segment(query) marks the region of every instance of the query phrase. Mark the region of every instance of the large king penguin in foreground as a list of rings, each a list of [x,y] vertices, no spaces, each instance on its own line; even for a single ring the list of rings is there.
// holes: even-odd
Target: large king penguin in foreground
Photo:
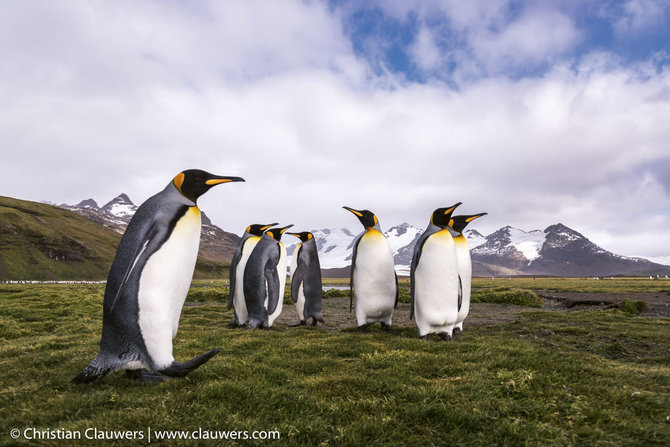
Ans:
[[[281,313],[283,301],[286,276],[286,249],[281,240],[282,235],[291,225],[281,228],[274,228],[266,231],[254,248],[246,264],[243,277],[244,294],[249,320],[246,329],[267,328],[271,327],[274,321]]]
[[[265,231],[278,223],[273,223],[268,225],[258,224],[253,224],[247,227],[243,236],[237,247],[230,266],[230,283],[228,309],[234,306],[234,317],[230,324],[233,327],[245,325],[249,319],[244,296],[243,279],[245,266],[251,253]]]
[[[370,210],[358,210],[347,207],[343,207],[357,216],[365,229],[353,242],[353,248],[350,285],[351,283],[350,308],[354,302],[358,329],[364,331],[369,325],[379,322],[386,331],[392,323],[392,315],[398,299],[398,287],[392,253],[388,242],[381,231],[378,219]]]
[[[453,329],[457,319],[461,296],[461,289],[458,272],[458,264],[454,241],[448,225],[453,211],[460,203],[450,207],[437,209],[432,213],[429,225],[415,245],[411,268],[411,297],[410,318],[415,317],[420,337],[427,338],[428,334],[437,333],[446,341],[451,339]]]
[[[458,266],[458,272],[462,290],[462,297],[458,313],[456,324],[453,331],[453,335],[457,336],[461,334],[463,327],[463,322],[469,313],[471,289],[472,269],[471,258],[468,244],[463,232],[467,225],[474,220],[487,214],[486,212],[474,215],[454,216],[450,219],[449,224],[454,240],[456,254]]]
[[[203,364],[217,353],[218,349],[211,350],[184,363],[173,361],[172,341],[177,332],[180,315],[191,281],[198,252],[201,227],[201,215],[196,203],[197,199],[215,185],[228,182],[245,181],[238,177],[221,177],[199,170],[186,170],[177,175],[162,191],[150,198],[139,207],[130,222],[119,244],[107,281],[103,306],[103,325],[100,351],[90,364],[72,382],[87,383],[118,369],[126,369],[129,377],[151,382],[159,382],[171,377],[183,377]]]
[[[322,308],[322,281],[319,258],[315,239],[312,233],[308,232],[303,232],[299,233],[287,233],[300,239],[301,243],[296,248],[293,258],[291,268],[291,297],[296,307],[300,320],[299,325],[305,325],[308,318],[312,318],[311,326],[316,326],[318,321],[323,323]]]

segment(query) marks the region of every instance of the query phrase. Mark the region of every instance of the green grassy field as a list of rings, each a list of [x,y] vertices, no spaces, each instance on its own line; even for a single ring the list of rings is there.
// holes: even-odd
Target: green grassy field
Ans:
[[[516,322],[468,328],[464,336],[450,343],[418,340],[415,327],[395,327],[395,334],[374,329],[367,335],[351,330],[334,331],[321,328],[279,326],[267,331],[247,331],[225,327],[233,314],[220,304],[201,304],[226,289],[221,282],[197,281],[191,293],[193,298],[200,293],[199,305],[184,307],[174,355],[181,361],[214,347],[223,348],[215,358],[186,378],[151,386],[128,380],[120,371],[86,387],[68,383],[97,353],[101,329],[103,285],[0,285],[0,364],[2,368],[0,396],[0,445],[39,445],[45,442],[10,439],[11,429],[66,430],[136,430],[146,435],[147,430],[277,430],[282,438],[277,441],[229,441],[224,445],[548,445],[666,445],[670,435],[670,321],[666,318],[637,317],[618,310],[561,312],[528,311]],[[164,441],[162,445],[214,445],[214,441]],[[49,445],[96,445],[96,441],[50,441]],[[97,445],[130,445],[122,442],[97,441]]]

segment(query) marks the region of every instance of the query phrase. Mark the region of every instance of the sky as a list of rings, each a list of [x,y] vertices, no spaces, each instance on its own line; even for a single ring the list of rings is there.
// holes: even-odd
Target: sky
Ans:
[[[375,211],[383,229],[405,222],[424,229],[434,209],[461,202],[460,214],[490,213],[471,225],[485,235],[507,225],[529,231],[562,222],[611,252],[670,262],[670,0],[576,1],[447,0],[287,1],[98,0],[71,2],[0,0],[0,146],[2,153],[0,195],[29,200],[72,204],[91,197],[101,205],[124,191],[137,205],[159,191],[180,171],[191,168],[244,177],[247,182],[218,185],[199,200],[199,206],[220,228],[239,234],[250,223],[294,224],[296,231],[344,226],[356,232],[361,224],[342,205]]]

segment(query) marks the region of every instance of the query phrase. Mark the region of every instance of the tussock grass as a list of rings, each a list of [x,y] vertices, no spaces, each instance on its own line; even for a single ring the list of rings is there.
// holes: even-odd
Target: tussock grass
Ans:
[[[534,293],[528,290],[514,289],[507,287],[499,287],[501,288],[477,290],[473,291],[471,295],[471,302],[474,303],[484,302],[488,303],[507,304],[538,308],[543,308],[543,301]]]
[[[130,381],[119,371],[86,387],[68,383],[97,353],[102,321],[103,285],[4,286],[0,292],[0,360],[2,367],[0,395],[0,443],[10,444],[9,429],[30,427],[75,430],[96,427],[101,430],[132,430],[161,429],[278,430],[283,438],[272,445],[283,445],[664,445],[670,437],[670,333],[669,319],[634,317],[620,311],[526,312],[515,323],[469,327],[463,336],[450,343],[419,340],[414,327],[394,327],[396,333],[343,331],[335,332],[322,328],[277,326],[268,331],[245,331],[225,327],[233,314],[219,303],[184,308],[175,345],[175,358],[184,360],[218,345],[222,350],[211,361],[187,377],[152,386]],[[183,441],[175,445],[210,445],[203,442]],[[88,445],[85,440],[60,445]]]
[[[648,306],[646,302],[638,300],[637,301],[633,301],[626,299],[623,302],[619,303],[617,307],[621,310],[628,313],[632,315],[638,315],[647,310]]]

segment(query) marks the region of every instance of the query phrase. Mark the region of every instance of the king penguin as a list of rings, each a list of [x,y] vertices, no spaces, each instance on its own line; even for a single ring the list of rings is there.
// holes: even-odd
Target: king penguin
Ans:
[[[296,307],[300,320],[295,326],[306,324],[306,320],[311,317],[312,319],[311,325],[316,326],[318,321],[324,323],[322,312],[322,281],[320,265],[316,242],[312,233],[308,232],[303,232],[299,233],[286,233],[299,238],[301,242],[296,248],[293,257],[291,268],[291,297]]]
[[[463,327],[463,322],[469,313],[471,289],[472,269],[471,258],[468,244],[463,232],[467,225],[474,220],[487,214],[486,212],[473,215],[469,215],[453,216],[449,222],[449,227],[452,231],[454,241],[458,267],[458,272],[462,290],[462,296],[459,305],[457,320],[453,332],[453,336],[457,336],[461,334]]]
[[[286,277],[286,249],[281,240],[281,236],[292,224],[285,227],[269,229],[263,234],[250,255],[245,267],[243,278],[244,295],[249,318],[246,329],[270,328],[282,310]]]
[[[245,301],[243,286],[235,287],[239,284],[243,284],[243,275],[246,264],[251,253],[265,231],[273,226],[278,225],[276,223],[266,225],[260,224],[252,224],[247,227],[243,236],[236,249],[236,251],[231,262],[229,278],[230,283],[228,309],[234,307],[234,319],[228,324],[232,327],[243,326],[248,322],[248,314]]]
[[[350,312],[354,302],[357,323],[359,330],[364,331],[372,324],[379,322],[384,330],[388,330],[392,322],[392,315],[398,300],[398,286],[391,249],[381,230],[378,219],[375,214],[368,210],[358,210],[344,206],[343,208],[351,212],[358,217],[365,230],[356,237],[353,243],[353,249],[350,282],[351,287],[350,304]]]
[[[201,170],[192,169],[181,172],[160,192],[150,198],[139,207],[129,223],[119,245],[108,276],[103,303],[103,323],[100,350],[89,366],[73,379],[73,383],[88,383],[117,369],[126,369],[128,377],[148,382],[159,382],[171,377],[183,377],[203,364],[217,353],[218,349],[211,350],[183,363],[173,361],[172,342],[177,332],[181,310],[190,286],[198,252],[201,228],[201,216],[196,200],[216,184],[244,181],[241,177],[216,176]]]
[[[460,205],[460,202],[450,207],[437,209],[432,213],[428,227],[415,244],[410,273],[411,279],[411,297],[410,318],[415,318],[420,337],[426,339],[429,334],[438,333],[445,342],[451,339],[453,328],[457,321],[459,302],[461,294],[458,272],[458,266],[454,241],[448,226],[451,215],[455,208]]]

